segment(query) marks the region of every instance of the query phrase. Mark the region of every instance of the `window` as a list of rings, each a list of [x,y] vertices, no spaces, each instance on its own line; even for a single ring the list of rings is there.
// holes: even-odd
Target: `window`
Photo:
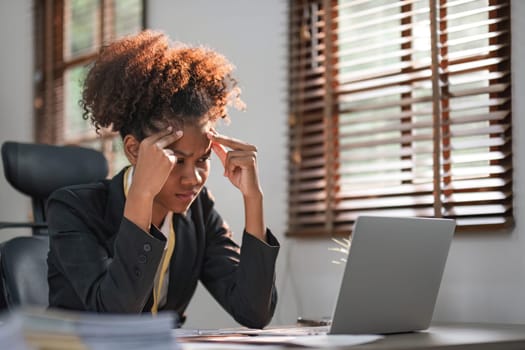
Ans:
[[[458,231],[483,231],[507,228],[513,226],[510,60],[510,5],[508,0],[289,0],[289,216],[288,235],[348,234],[358,214],[456,218]]]
[[[46,0],[34,2],[35,24],[35,50],[36,54],[35,67],[35,138],[37,142],[55,144],[70,144],[86,146],[101,150],[107,156],[110,166],[110,174],[118,170],[127,162],[120,152],[114,152],[121,146],[119,137],[109,130],[102,130],[100,135],[96,134],[90,123],[82,118],[82,110],[78,103],[81,97],[82,83],[90,64],[95,58],[100,47],[105,43],[125,35],[138,32],[144,28],[144,0]]]

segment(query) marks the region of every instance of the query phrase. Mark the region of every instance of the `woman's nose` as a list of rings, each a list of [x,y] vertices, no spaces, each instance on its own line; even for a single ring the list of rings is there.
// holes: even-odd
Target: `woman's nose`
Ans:
[[[187,167],[189,168],[182,178],[183,183],[186,184],[190,184],[194,186],[197,185],[201,184],[202,180],[202,176],[199,171],[200,170],[196,167]]]

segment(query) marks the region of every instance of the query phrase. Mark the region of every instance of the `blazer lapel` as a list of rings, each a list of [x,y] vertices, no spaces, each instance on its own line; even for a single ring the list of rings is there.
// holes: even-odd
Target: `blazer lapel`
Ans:
[[[110,244],[112,245],[121,223],[123,216],[125,201],[125,197],[123,189],[123,178],[126,168],[124,168],[116,175],[109,182],[107,203],[104,221],[106,225],[106,232],[110,239]]]

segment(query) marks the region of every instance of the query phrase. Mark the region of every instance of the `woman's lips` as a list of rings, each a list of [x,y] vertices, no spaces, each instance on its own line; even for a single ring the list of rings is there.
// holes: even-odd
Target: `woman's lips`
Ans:
[[[185,202],[193,200],[194,196],[195,198],[196,193],[192,191],[188,192],[177,193],[176,196],[178,199]]]

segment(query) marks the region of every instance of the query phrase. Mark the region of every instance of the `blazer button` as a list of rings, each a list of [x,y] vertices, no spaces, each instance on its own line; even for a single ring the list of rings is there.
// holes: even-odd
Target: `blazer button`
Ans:
[[[139,268],[135,268],[134,272],[135,272],[136,277],[140,277],[141,275],[141,270]]]
[[[138,259],[139,263],[143,264],[146,263],[147,259],[148,258],[144,255],[142,254],[138,256]]]
[[[151,251],[151,245],[149,243],[145,243],[147,244],[144,244],[143,249],[146,253],[147,252]]]

